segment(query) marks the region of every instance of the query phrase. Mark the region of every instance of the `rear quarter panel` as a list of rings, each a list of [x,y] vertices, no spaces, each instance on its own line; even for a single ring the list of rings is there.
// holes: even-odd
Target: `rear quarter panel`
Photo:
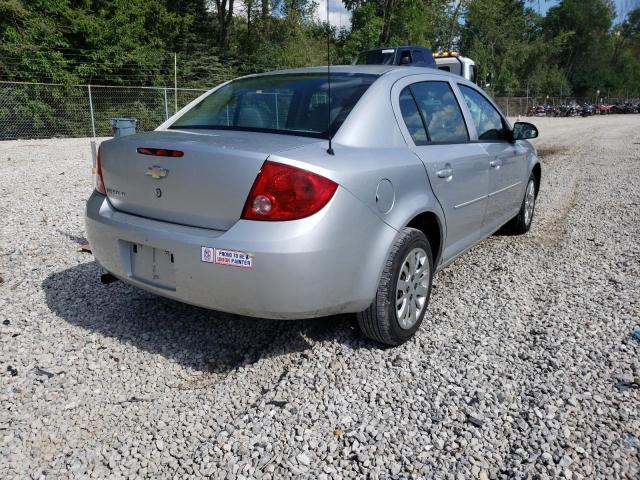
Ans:
[[[327,145],[315,144],[287,153],[287,157],[274,155],[270,156],[268,160],[294,165],[314,172],[331,179],[350,192],[386,223],[397,230],[407,225],[416,215],[428,211],[435,213],[444,225],[443,213],[431,190],[427,175],[422,163],[416,155],[405,147],[371,149],[334,145],[334,156],[326,154]],[[392,194],[384,184],[392,186]]]

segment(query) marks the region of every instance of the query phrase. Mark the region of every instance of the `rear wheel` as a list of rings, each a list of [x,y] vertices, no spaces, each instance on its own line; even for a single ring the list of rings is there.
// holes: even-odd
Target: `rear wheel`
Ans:
[[[381,343],[394,346],[399,345],[411,338],[420,326],[425,315],[430,296],[433,274],[433,258],[429,242],[421,231],[411,228],[404,228],[397,237],[387,259],[379,284],[375,300],[367,310],[358,314],[358,323],[363,333],[368,337]]]
[[[534,175],[532,174],[529,179],[519,213],[506,226],[513,234],[518,235],[524,234],[528,232],[531,226],[535,210],[536,194],[536,184]]]

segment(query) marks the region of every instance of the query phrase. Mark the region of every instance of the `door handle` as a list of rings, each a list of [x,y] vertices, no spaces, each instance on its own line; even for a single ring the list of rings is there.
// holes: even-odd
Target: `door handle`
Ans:
[[[437,176],[440,178],[448,178],[453,176],[453,169],[449,166],[436,172]]]
[[[502,165],[502,161],[497,159],[495,160],[490,161],[489,166],[495,169],[499,169]]]

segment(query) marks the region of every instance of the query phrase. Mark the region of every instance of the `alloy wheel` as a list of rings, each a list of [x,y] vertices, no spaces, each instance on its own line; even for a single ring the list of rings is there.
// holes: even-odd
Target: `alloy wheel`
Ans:
[[[408,254],[401,265],[400,271],[397,282],[396,293],[396,314],[398,322],[401,328],[407,330],[413,327],[420,318],[425,308],[428,293],[430,277],[430,267],[428,257],[424,249],[420,248],[414,248]]]
[[[535,185],[533,180],[530,180],[527,186],[527,189],[525,194],[524,217],[525,225],[529,225],[532,219],[535,205]]]

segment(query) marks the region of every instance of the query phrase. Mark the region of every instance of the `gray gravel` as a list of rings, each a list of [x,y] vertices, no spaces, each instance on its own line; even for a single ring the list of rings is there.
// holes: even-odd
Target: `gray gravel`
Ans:
[[[640,115],[536,120],[543,134],[538,143],[543,159],[543,186],[533,230],[525,237],[494,236],[437,276],[428,318],[416,338],[399,348],[383,350],[361,338],[349,316],[294,322],[255,320],[200,309],[157,297],[121,283],[101,286],[92,256],[77,250],[84,238],[83,205],[90,192],[89,146],[86,140],[0,142],[0,478],[118,477],[307,478],[440,478],[453,479],[640,478],[640,343],[630,335],[640,322]]]

